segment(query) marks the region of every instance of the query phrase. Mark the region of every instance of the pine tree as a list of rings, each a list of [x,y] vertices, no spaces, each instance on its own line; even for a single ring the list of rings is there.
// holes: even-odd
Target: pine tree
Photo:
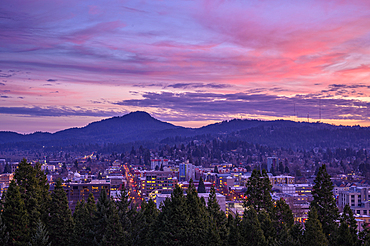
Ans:
[[[108,197],[105,189],[103,188],[100,193],[100,196],[96,206],[97,208],[95,215],[94,242],[95,245],[103,246],[108,245],[116,246],[117,245],[126,245],[123,228],[119,218],[118,212],[115,203],[111,200]]]
[[[73,220],[70,208],[69,208],[66,194],[63,188],[60,180],[58,180],[55,185],[53,193],[51,195],[51,201],[49,210],[50,212],[47,223],[48,229],[50,235],[51,241],[53,245],[68,246],[72,237],[73,231]]]
[[[229,233],[228,232],[227,245],[239,246],[243,244],[242,243],[243,239],[240,232],[241,226],[240,227],[241,222],[240,218],[238,214],[236,214],[235,219],[232,214],[229,214],[228,217],[227,226]]]
[[[210,231],[208,227],[209,225],[208,217],[207,217],[205,205],[201,202],[200,198],[199,198],[192,180],[190,180],[188,190],[187,188],[186,205],[189,216],[189,225],[192,229],[187,232],[189,236],[188,241],[189,245],[194,245],[198,244],[203,245],[207,244],[208,241],[214,242],[218,241],[214,238],[216,233],[206,234]]]
[[[151,235],[151,239],[154,245],[191,245],[188,243],[189,237],[189,231],[192,230],[189,220],[190,220],[186,204],[186,200],[182,190],[177,184],[171,195],[171,197],[166,199],[161,207],[161,212],[152,227],[153,231]]]
[[[272,215],[266,211],[262,210],[264,211],[260,211],[257,215],[258,220],[260,223],[261,228],[264,234],[264,236],[266,240],[269,245],[273,245],[278,240],[276,228],[275,228],[271,217]]]
[[[216,228],[215,229],[220,238],[221,242],[222,242],[226,245],[228,235],[226,214],[222,211],[221,212],[220,206],[217,201],[215,188],[212,185],[210,192],[207,205],[207,210],[209,214],[210,218],[210,223],[214,224]]]
[[[273,207],[272,199],[270,194],[272,187],[269,178],[265,169],[262,170],[262,175],[255,168],[247,182],[247,190],[245,194],[248,197],[244,206],[248,208],[253,207],[258,214],[262,209],[268,212],[271,212]]]
[[[51,242],[49,242],[49,239],[48,232],[44,224],[39,219],[37,226],[36,231],[31,240],[29,243],[29,246],[51,246]]]
[[[9,235],[8,245],[27,245],[30,240],[30,230],[28,230],[29,225],[29,221],[27,212],[24,200],[22,198],[19,188],[13,179],[10,184],[2,202],[3,204],[3,210],[2,217],[4,222],[3,222],[6,227],[6,231]]]
[[[336,203],[333,193],[333,184],[330,179],[330,175],[327,173],[325,163],[320,167],[315,180],[315,184],[312,191],[313,199],[311,203],[311,208],[313,207],[316,209],[319,221],[321,222],[323,230],[325,234],[330,241],[334,240],[334,236],[338,227],[336,221],[338,219],[339,215],[338,209]]]
[[[137,233],[136,234],[132,236],[133,245],[143,246],[150,245],[151,243],[150,236],[152,232],[152,228],[158,216],[159,212],[153,200],[150,200],[147,202],[144,201],[141,205],[141,209],[137,214],[134,221],[133,230],[131,231],[131,235],[135,232]]]
[[[90,193],[87,204],[83,198],[80,203],[78,201],[74,214],[73,212],[74,226],[73,238],[72,245],[88,246],[92,245],[94,236],[93,234],[94,224],[94,217],[96,209],[94,198],[92,193]]]
[[[309,210],[308,218],[305,224],[304,243],[304,245],[312,245],[319,246],[321,245],[326,246],[328,245],[328,241],[323,231],[321,223],[318,218],[317,212],[315,207],[311,207],[310,212]]]
[[[240,224],[240,229],[242,241],[242,245],[257,245],[255,246],[267,245],[267,242],[265,238],[263,230],[261,229],[261,225],[258,219],[256,210],[252,207],[250,207],[249,210],[244,210],[243,218]]]
[[[203,181],[202,177],[200,177],[199,183],[197,191],[199,193],[206,193],[206,190],[205,185]]]
[[[118,211],[118,213],[122,227],[125,233],[126,240],[129,245],[132,244],[132,236],[131,236],[133,229],[134,225],[133,225],[135,217],[137,214],[136,208],[132,205],[132,202],[129,197],[128,191],[127,191],[124,186],[120,192],[120,193],[118,201],[116,203]]]
[[[42,170],[41,172],[41,166],[38,162],[34,167],[24,159],[18,164],[18,167],[15,172],[14,177],[18,186],[27,211],[29,222],[29,227],[25,230],[29,230],[30,235],[34,234],[37,227],[38,221],[41,220],[45,224],[47,219],[48,213],[48,206],[50,199],[49,187],[46,176]]]
[[[303,242],[304,241],[303,234],[303,229],[301,225],[302,224],[295,224],[289,229],[287,234],[283,233],[280,236],[279,241],[279,245],[286,246],[299,246],[304,245]]]
[[[358,245],[365,246],[370,246],[370,225],[367,223],[365,223],[362,227],[362,231],[359,232],[359,240]]]
[[[338,245],[356,245],[360,242],[358,242],[357,229],[357,224],[349,205],[347,204],[346,204],[340,219],[340,225],[338,229],[337,244]]]
[[[4,223],[2,218],[2,214],[0,212],[0,245],[7,245],[9,238],[9,232],[5,229],[7,229],[5,223]]]
[[[282,198],[279,200],[277,200],[275,206],[274,205],[272,216],[274,227],[279,235],[283,233],[287,233],[288,230],[293,226],[294,222],[294,217],[292,211],[289,206]]]

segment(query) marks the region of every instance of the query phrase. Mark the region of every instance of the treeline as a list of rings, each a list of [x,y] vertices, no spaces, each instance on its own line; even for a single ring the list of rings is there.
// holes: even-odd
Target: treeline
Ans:
[[[127,192],[123,190],[120,197],[117,201],[107,198],[107,192],[103,189],[96,204],[92,193],[86,201],[79,202],[73,214],[69,208],[66,195],[60,180],[56,183],[54,191],[50,194],[45,176],[37,164],[34,168],[24,159],[20,164],[10,185],[2,200],[2,212],[0,218],[0,245],[49,245],[59,245],[63,246],[76,245],[214,245],[315,245],[368,245],[370,241],[370,231],[367,227],[357,235],[356,222],[351,211],[347,205],[340,217],[331,191],[332,185],[324,165],[319,169],[313,193],[314,198],[304,230],[300,224],[294,224],[292,211],[283,199],[273,202],[270,195],[271,187],[267,174],[264,170],[260,173],[254,170],[250,179],[248,180],[244,213],[240,216],[224,213],[217,202],[215,189],[212,188],[207,202],[199,196],[192,182],[185,195],[182,189],[177,185],[170,197],[166,199],[158,211],[153,201],[142,202],[140,210],[130,202]]]

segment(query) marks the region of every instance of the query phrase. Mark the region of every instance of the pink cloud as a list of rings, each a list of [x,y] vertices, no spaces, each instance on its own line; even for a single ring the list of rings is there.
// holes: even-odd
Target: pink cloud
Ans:
[[[95,25],[78,31],[72,33],[65,37],[63,38],[66,40],[73,43],[81,45],[82,44],[95,37],[99,37],[99,35],[108,34],[106,33],[111,33],[120,28],[122,28],[126,26],[126,24],[122,23],[122,22],[118,20],[116,21],[101,23]]]

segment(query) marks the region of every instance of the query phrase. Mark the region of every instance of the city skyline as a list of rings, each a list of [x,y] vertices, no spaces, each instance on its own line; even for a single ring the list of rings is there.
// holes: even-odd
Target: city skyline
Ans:
[[[84,126],[91,122],[139,110],[148,112],[155,118],[181,126],[198,127],[219,121],[236,118],[269,120],[282,119],[301,121],[319,121],[334,124],[370,126],[369,95],[370,55],[370,3],[366,1],[204,1],[90,1],[33,1],[16,0],[3,3],[0,10],[0,131],[13,131],[24,133],[39,131],[55,132],[67,128]]]

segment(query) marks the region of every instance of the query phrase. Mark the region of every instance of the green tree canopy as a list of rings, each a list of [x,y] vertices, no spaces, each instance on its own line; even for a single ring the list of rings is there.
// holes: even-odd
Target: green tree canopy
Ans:
[[[6,232],[9,236],[9,245],[27,245],[30,240],[29,219],[24,200],[22,198],[20,191],[19,186],[17,186],[14,180],[12,180],[4,197],[2,201],[3,205],[3,210],[2,217],[6,228]]]
[[[270,192],[271,192],[272,188],[269,178],[265,169],[262,170],[262,174],[258,171],[255,168],[252,172],[251,176],[248,180],[246,186],[247,186],[247,190],[245,194],[247,198],[245,205],[247,208],[253,207],[257,213],[263,210],[268,212],[272,212],[273,204]]]
[[[328,241],[323,231],[321,223],[318,218],[317,212],[315,207],[311,207],[310,212],[309,210],[308,218],[305,224],[304,243],[304,245],[326,246],[328,245]]]
[[[312,191],[313,200],[311,203],[311,208],[315,208],[317,212],[318,218],[322,225],[323,231],[330,241],[330,238],[334,235],[338,227],[336,221],[339,217],[339,213],[333,193],[333,189],[334,187],[329,175],[326,170],[326,165],[324,164],[320,167],[315,180],[315,184]]]
[[[203,181],[202,177],[200,177],[199,183],[197,191],[199,193],[206,193],[206,190],[205,185]]]
[[[52,244],[54,245],[67,246],[69,245],[73,234],[73,220],[70,208],[69,208],[66,194],[62,186],[61,180],[60,179],[56,182],[53,193],[51,195],[50,211],[47,224]]]

